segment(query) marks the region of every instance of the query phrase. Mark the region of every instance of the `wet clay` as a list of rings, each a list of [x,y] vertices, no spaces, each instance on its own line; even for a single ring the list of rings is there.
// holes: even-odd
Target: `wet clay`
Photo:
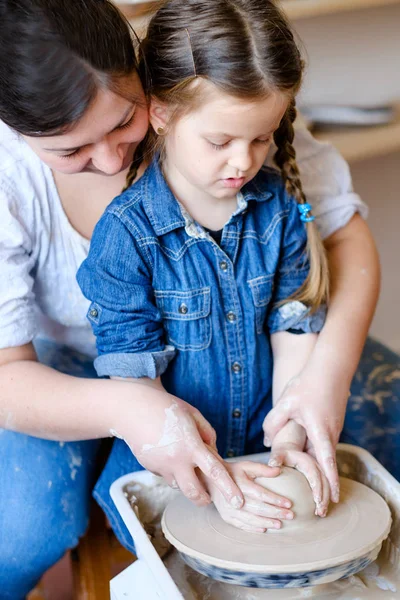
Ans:
[[[176,496],[177,492],[166,485],[164,480],[160,477],[154,477],[154,480],[150,486],[135,481],[125,486],[124,493],[128,500],[137,517],[141,523],[154,547],[161,558],[165,556],[171,548],[171,545],[162,533],[160,519],[163,512],[168,503]]]

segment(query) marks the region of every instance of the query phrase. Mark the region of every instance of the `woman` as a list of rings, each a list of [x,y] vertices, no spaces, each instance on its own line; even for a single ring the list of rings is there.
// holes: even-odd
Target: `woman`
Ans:
[[[96,468],[100,440],[118,431],[133,450],[161,438],[164,412],[170,405],[158,391],[145,385],[134,388],[121,381],[97,380],[91,364],[96,352],[86,317],[87,305],[75,281],[75,272],[87,254],[93,228],[106,206],[124,187],[136,147],[143,138],[148,126],[145,97],[135,70],[136,65],[130,31],[115,7],[109,1],[87,0],[0,0],[0,120],[0,358],[0,472],[3,480],[0,489],[0,583],[3,597],[17,600],[26,596],[46,569],[77,543],[87,524],[89,500],[97,475]],[[290,401],[279,403],[266,427],[271,439],[287,417],[305,424],[311,445],[335,492],[336,476],[334,453],[342,422],[331,422],[329,410],[321,413],[318,407],[341,403],[343,415],[350,385],[376,303],[378,264],[372,239],[361,216],[367,209],[352,191],[348,169],[332,147],[318,144],[305,132],[298,132],[296,144],[305,191],[314,208],[326,243],[333,274],[331,302],[328,319],[312,357],[300,377],[294,394],[288,390]],[[242,495],[206,445],[214,442],[214,432],[197,411],[181,401],[178,419],[181,426],[189,428],[196,443],[180,440],[182,461],[177,467],[195,487],[200,503],[203,491],[193,469],[197,466],[215,479],[229,501],[240,507]],[[96,486],[95,497],[105,510],[122,542],[132,549],[131,540],[115,514],[108,492],[110,481],[130,470],[134,457],[124,441],[118,439]],[[307,470],[307,455],[300,449],[274,448],[276,461],[300,461]],[[316,388],[316,410],[309,418],[301,413],[301,394]],[[161,453],[158,471],[170,480],[175,477],[166,453]],[[334,365],[332,382],[321,378],[327,364]],[[355,432],[352,441],[364,442],[364,428]],[[317,402],[321,392],[325,402]],[[368,264],[368,277],[362,274]]]

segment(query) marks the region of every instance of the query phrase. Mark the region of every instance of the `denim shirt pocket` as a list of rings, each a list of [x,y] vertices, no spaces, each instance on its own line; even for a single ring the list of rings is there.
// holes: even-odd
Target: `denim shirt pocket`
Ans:
[[[262,334],[269,304],[271,300],[273,288],[273,274],[270,275],[265,275],[257,277],[248,281],[252,295],[254,305],[255,313],[256,330],[257,334]]]
[[[211,311],[211,302],[210,287],[193,290],[184,291],[172,290],[155,290],[155,300],[162,317],[167,336],[168,343],[176,348],[180,350],[186,351],[190,350],[197,351],[205,349],[210,345],[212,336]]]

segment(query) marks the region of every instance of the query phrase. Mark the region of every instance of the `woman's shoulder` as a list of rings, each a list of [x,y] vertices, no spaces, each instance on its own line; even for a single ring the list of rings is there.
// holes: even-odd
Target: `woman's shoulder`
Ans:
[[[37,182],[46,178],[46,172],[41,161],[31,149],[22,137],[0,120],[0,188],[8,184],[12,186],[15,191],[20,189],[25,192],[26,188],[29,184],[33,185]]]
[[[21,161],[26,161],[32,152],[29,147],[20,135],[9,127],[2,121],[0,119],[0,174],[1,174],[7,171],[17,163]]]
[[[0,121],[0,191],[1,203],[0,210],[12,210],[13,214],[18,215],[26,222],[30,216],[49,212],[49,205],[53,202],[56,195],[55,187],[50,169],[38,158],[21,136]]]

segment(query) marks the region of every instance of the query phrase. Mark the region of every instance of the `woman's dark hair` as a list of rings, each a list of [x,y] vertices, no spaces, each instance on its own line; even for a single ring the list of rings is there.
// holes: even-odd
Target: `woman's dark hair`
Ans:
[[[277,90],[288,96],[289,104],[274,138],[277,148],[274,160],[280,169],[288,191],[301,204],[306,202],[302,188],[293,145],[294,130],[293,125],[296,115],[295,96],[301,85],[303,68],[303,62],[291,28],[286,18],[274,0],[166,0],[150,21],[146,37],[141,46],[140,71],[148,94],[169,106],[173,115],[165,130],[167,134],[175,119],[199,106],[204,101],[201,80],[209,81],[226,94],[249,101],[265,98]],[[328,295],[328,269],[323,247],[314,222],[307,224],[310,265],[309,277],[294,298],[316,308]],[[162,137],[157,139],[154,133],[148,136],[148,147],[162,148]]]
[[[0,0],[0,119],[16,131],[29,136],[52,135],[62,133],[81,118],[101,88],[121,93],[121,78],[128,76],[137,68],[131,27],[117,8],[109,0]]]

